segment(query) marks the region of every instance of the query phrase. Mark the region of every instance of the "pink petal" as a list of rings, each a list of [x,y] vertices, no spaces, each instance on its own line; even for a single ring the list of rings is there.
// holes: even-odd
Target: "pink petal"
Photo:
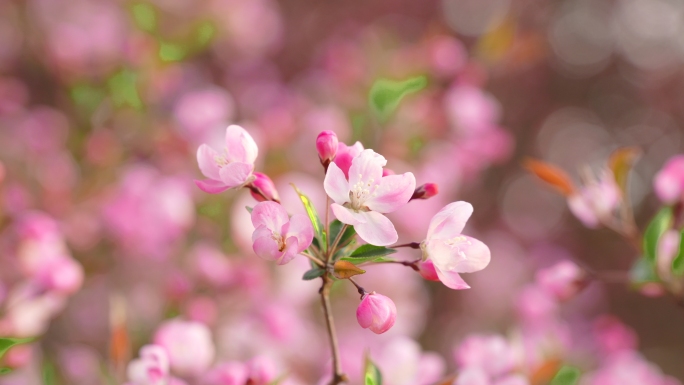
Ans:
[[[233,162],[225,166],[220,169],[220,179],[230,188],[240,187],[249,181],[249,179],[252,175],[252,173],[254,166],[251,164],[237,162]]]
[[[291,261],[298,253],[297,248],[298,250],[298,239],[293,236],[286,239],[286,246],[282,253],[282,256],[275,261],[279,265],[283,265]]]
[[[269,236],[265,236],[256,239],[253,244],[253,251],[260,257],[264,259],[272,261],[276,261],[282,257],[283,253],[279,249],[278,243]]]
[[[349,196],[350,189],[349,184],[341,169],[334,163],[331,163],[328,168],[324,181],[324,188],[327,194],[338,204],[343,204],[350,201]]]
[[[286,224],[287,229],[283,233],[287,240],[292,236],[296,237],[297,243],[296,253],[300,253],[309,247],[314,237],[314,232],[312,224],[306,215],[302,214],[294,214],[290,219],[288,224]]]
[[[386,246],[395,243],[398,239],[398,235],[391,221],[387,217],[380,213],[371,211],[359,213],[364,217],[364,223],[355,224],[354,227],[359,237],[368,243],[378,246]]]
[[[414,175],[409,172],[401,175],[394,175],[383,177],[380,181],[377,188],[374,193],[375,196],[365,201],[366,206],[372,210],[382,213],[388,213],[396,210],[407,203],[414,192],[416,183]]]
[[[426,239],[449,239],[460,235],[467,221],[473,213],[473,207],[469,202],[459,201],[448,204],[432,217],[429,225]]]
[[[349,172],[349,186],[353,186],[358,183],[366,184],[373,180],[373,183],[377,183],[381,180],[383,171],[382,169],[387,163],[386,159],[381,155],[376,153],[373,150],[367,149],[362,151],[359,155],[352,160],[352,165]]]
[[[278,203],[270,201],[263,201],[254,206],[251,215],[251,219],[254,226],[256,228],[263,226],[272,231],[280,232],[282,228],[289,220],[288,214],[287,213],[283,206]]]
[[[348,178],[349,170],[351,166],[353,159],[361,153],[364,149],[362,144],[357,141],[354,145],[348,146],[343,143],[339,143],[337,153],[334,162],[344,173],[346,178]]]
[[[216,180],[219,180],[220,178],[219,174],[220,168],[215,159],[220,155],[216,151],[207,145],[203,144],[198,148],[197,155],[197,159],[199,167],[203,175],[208,178]]]
[[[253,165],[258,153],[258,147],[248,132],[238,125],[230,125],[226,130],[226,142],[227,156],[230,162],[235,162],[246,163]]]
[[[594,211],[591,205],[583,195],[579,194],[572,195],[568,199],[568,205],[571,212],[587,227],[591,228],[595,228],[599,225],[599,220]]]
[[[204,180],[195,180],[195,184],[203,191],[207,193],[213,194],[222,192],[230,188],[226,184],[219,180],[207,179]]]
[[[364,223],[366,220],[365,216],[361,213],[358,213],[336,203],[331,204],[331,206],[333,213],[338,220],[343,223],[354,226]]]
[[[440,281],[446,286],[452,289],[457,290],[469,289],[470,287],[460,276],[457,272],[444,272],[437,268],[435,268],[436,273]]]
[[[474,238],[466,236],[462,236],[448,240],[436,240],[428,241],[426,245],[426,250],[436,269],[446,272],[469,273],[484,269],[490,262],[491,256],[489,248],[482,242]]]

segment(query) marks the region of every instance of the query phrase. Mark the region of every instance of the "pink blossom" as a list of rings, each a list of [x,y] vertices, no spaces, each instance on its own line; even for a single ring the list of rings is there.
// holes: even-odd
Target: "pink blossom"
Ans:
[[[321,162],[328,163],[334,160],[337,153],[339,144],[337,136],[333,131],[326,130],[321,132],[318,136],[316,140],[316,148]]]
[[[228,189],[241,187],[253,181],[255,177],[253,175],[254,163],[258,154],[258,147],[248,132],[238,125],[231,125],[226,130],[226,146],[223,153],[219,153],[204,143],[198,148],[197,157],[200,170],[207,179],[195,181],[198,187],[208,193],[219,193]]]
[[[277,190],[272,180],[265,174],[258,172],[254,172],[254,180],[250,189],[250,193],[254,199],[260,202],[267,200],[275,201],[279,201],[279,195]]]
[[[431,385],[440,380],[444,373],[445,369],[444,359],[436,353],[430,352],[423,352],[420,345],[414,340],[404,336],[393,338],[390,342],[383,346],[380,352],[371,351],[374,362],[378,365],[383,376],[383,384],[388,385]]]
[[[165,322],[159,327],[154,335],[154,343],[164,348],[168,354],[171,370],[181,376],[195,376],[200,374],[209,368],[214,358],[215,350],[211,337],[211,332],[206,326],[198,322],[186,321],[179,319],[174,319]]]
[[[342,170],[335,164],[331,164],[327,171],[324,183],[325,191],[335,202],[331,206],[333,212],[337,219],[346,224],[354,226],[357,233],[363,240],[374,245],[383,246],[391,244],[397,241],[398,235],[391,221],[383,214],[393,212],[408,202],[415,189],[415,178],[412,173],[408,172],[402,175],[382,176],[382,171],[387,162],[385,158],[371,150],[363,150],[360,155],[353,159],[349,172],[350,176],[348,181]]]
[[[365,329],[369,329],[378,335],[386,332],[394,325],[396,317],[396,307],[393,301],[389,298],[383,295],[373,292],[365,294],[356,312],[357,320],[360,326]]]
[[[484,374],[494,377],[507,373],[514,367],[514,354],[512,349],[504,338],[498,335],[471,335],[464,340],[455,352],[455,357],[458,367],[462,369],[475,368],[481,369]]]
[[[609,357],[605,365],[594,372],[586,375],[582,380],[581,385],[668,385],[681,384],[676,379],[663,375],[659,368],[645,360],[642,356],[635,352],[627,351]]]
[[[621,194],[612,173],[608,170],[604,170],[599,180],[594,179],[590,179],[574,194],[568,198],[568,204],[571,212],[586,226],[590,228],[595,228],[617,208],[620,202]]]
[[[84,278],[84,274],[83,267],[73,259],[68,257],[49,258],[38,272],[35,279],[46,289],[69,295],[74,293],[79,290],[82,285]]]
[[[520,374],[513,374],[502,378],[496,381],[493,385],[530,385],[530,381],[527,378]]]
[[[362,144],[357,141],[354,145],[348,146],[343,143],[339,143],[337,151],[334,162],[343,172],[346,178],[349,178],[349,170],[352,164],[353,159],[360,155],[364,148]]]
[[[245,385],[249,379],[247,366],[242,363],[234,361],[229,361],[217,365],[202,376],[200,383],[202,385]]]
[[[278,369],[273,361],[264,356],[258,356],[251,359],[247,364],[249,375],[250,384],[257,385],[267,385],[272,383],[278,376]]]
[[[594,321],[593,332],[596,343],[602,354],[614,354],[621,351],[626,351],[635,350],[638,346],[638,338],[635,332],[615,317],[610,315],[604,315],[599,317]]]
[[[458,376],[452,385],[491,385],[490,380],[488,374],[478,367],[468,367],[463,370],[459,372]]]
[[[671,158],[656,175],[654,181],[654,189],[659,199],[666,204],[672,204],[678,201],[684,200],[684,155],[678,155]]]
[[[416,188],[410,200],[417,199],[428,199],[433,197],[437,195],[439,191],[438,185],[434,183],[426,183]]]
[[[164,385],[168,383],[169,371],[169,358],[164,348],[156,345],[144,345],[140,351],[140,358],[132,360],[129,364],[127,369],[127,373],[130,383],[137,385]]]
[[[289,218],[283,206],[275,202],[268,201],[258,203],[254,208],[251,215],[251,219],[255,229],[252,235],[253,247],[254,252],[262,258],[275,261],[280,265],[288,263],[298,254],[307,249],[313,240],[313,227],[307,216],[303,214],[296,214]]]
[[[181,97],[174,107],[174,117],[188,134],[188,136],[201,137],[205,137],[207,132],[224,124],[233,117],[235,108],[234,102],[230,94],[226,91],[217,87],[211,87],[187,93]]]
[[[460,277],[459,273],[470,273],[484,269],[489,264],[491,256],[489,248],[482,242],[474,238],[460,234],[473,211],[472,205],[466,202],[458,201],[447,205],[434,215],[429,225],[427,236],[420,246],[423,253],[423,260],[431,260],[438,278],[448,287],[456,290],[469,288],[468,284]],[[427,270],[430,266],[424,266]]]
[[[585,285],[585,273],[576,264],[568,260],[564,260],[548,268],[539,270],[536,275],[536,279],[537,283],[540,287],[560,300],[565,300],[571,298]]]

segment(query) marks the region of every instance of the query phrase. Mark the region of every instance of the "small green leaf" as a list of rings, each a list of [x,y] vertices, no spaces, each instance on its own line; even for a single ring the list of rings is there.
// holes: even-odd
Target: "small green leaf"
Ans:
[[[635,262],[630,271],[630,277],[632,284],[639,285],[651,282],[658,282],[659,280],[655,272],[653,265],[649,259],[645,257],[642,257]]]
[[[344,247],[356,234],[355,230],[353,226],[347,226],[344,233],[342,235],[338,244],[338,248]],[[332,243],[337,237],[344,225],[340,221],[336,219],[336,220],[332,221],[330,225],[330,239]]]
[[[180,45],[166,42],[161,42],[159,50],[159,56],[162,61],[167,62],[173,62],[182,60],[187,54],[186,49],[181,46]]]
[[[8,368],[0,368],[0,375],[6,374],[10,373],[12,369]]]
[[[382,375],[378,367],[372,362],[367,353],[366,358],[366,363],[364,372],[365,385],[382,385]]]
[[[569,366],[562,366],[552,380],[550,385],[575,385],[579,381],[581,374],[580,370],[577,368]]]
[[[2,358],[5,353],[12,347],[16,345],[23,344],[34,341],[34,338],[24,338],[20,339],[16,338],[0,338],[0,358]]]
[[[643,245],[645,255],[651,262],[655,261],[658,241],[662,235],[670,226],[673,217],[671,207],[665,207],[660,210],[650,222],[644,234]]]
[[[304,280],[312,280],[319,277],[323,276],[325,274],[325,270],[318,267],[315,267],[305,272],[302,278]]]
[[[148,32],[152,32],[156,27],[156,13],[154,8],[152,5],[145,3],[138,3],[133,6],[132,9],[133,16],[135,20],[136,25],[141,29]]]
[[[305,208],[307,214],[312,224],[314,229],[314,233],[319,245],[325,245],[326,243],[325,233],[323,231],[322,225],[316,210],[311,201],[309,197],[304,194],[293,184],[291,184],[295,190],[303,204]]]
[[[199,45],[203,46],[209,43],[216,34],[217,30],[215,26],[210,22],[206,21],[199,25],[196,32],[196,38]]]
[[[377,259],[384,256],[392,254],[397,252],[397,250],[389,248],[382,246],[377,246],[369,244],[366,244],[359,247],[355,250],[347,257],[342,259],[352,261],[356,261],[358,262],[361,258],[365,261],[371,259]]]
[[[253,210],[253,207],[247,206],[245,206],[246,210],[251,214]]]
[[[141,108],[143,104],[138,92],[137,85],[137,75],[133,72],[127,70],[123,70],[113,76],[108,80],[108,84],[112,99],[115,105],[121,107],[119,106],[127,105],[137,109]]]
[[[679,249],[672,263],[672,271],[675,275],[680,276],[684,275],[684,230],[680,234],[680,240]]]
[[[378,79],[372,86],[369,93],[369,103],[372,109],[383,119],[387,119],[396,109],[403,98],[410,93],[419,91],[427,86],[427,80],[426,76],[418,76],[401,81],[386,79]]]

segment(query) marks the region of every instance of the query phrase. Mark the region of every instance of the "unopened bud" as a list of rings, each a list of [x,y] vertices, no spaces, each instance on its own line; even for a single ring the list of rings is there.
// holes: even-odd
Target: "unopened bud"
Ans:
[[[249,187],[251,195],[259,202],[268,201],[272,201],[279,202],[279,196],[275,186],[271,179],[266,175],[262,173],[256,172],[253,174],[255,178]]]
[[[356,312],[358,322],[361,327],[369,329],[377,334],[381,334],[387,331],[394,325],[396,317],[396,306],[390,298],[372,291],[364,296]]]
[[[419,199],[428,199],[438,194],[438,185],[434,183],[426,183],[416,188],[410,200]]]
[[[326,130],[321,132],[318,136],[316,140],[316,148],[321,162],[326,169],[327,170],[328,165],[333,161],[337,153],[338,147],[338,140],[337,135],[332,131]]]

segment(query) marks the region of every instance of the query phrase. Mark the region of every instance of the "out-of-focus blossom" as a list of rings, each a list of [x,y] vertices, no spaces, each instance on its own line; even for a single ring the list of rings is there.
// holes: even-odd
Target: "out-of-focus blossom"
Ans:
[[[420,246],[423,253],[423,260],[431,260],[435,271],[439,279],[448,287],[456,290],[469,288],[466,282],[460,277],[459,273],[470,273],[484,269],[489,264],[491,256],[489,249],[485,244],[474,238],[460,234],[473,211],[471,203],[460,201],[449,204],[440,210],[432,219],[428,228],[427,236]],[[425,272],[431,272],[430,266],[424,266]]]
[[[353,159],[349,172],[350,176],[348,181],[342,170],[335,164],[331,164],[326,175],[324,183],[325,191],[334,201],[331,207],[337,219],[346,224],[353,226],[360,238],[369,243],[380,246],[389,245],[397,241],[398,235],[391,221],[383,214],[393,212],[408,202],[415,189],[415,178],[411,172],[400,175],[382,176],[382,171],[387,162],[385,158],[371,150],[363,150],[360,155]]]
[[[326,130],[321,132],[318,136],[316,140],[316,147],[319,157],[319,158],[324,165],[328,164],[334,160],[337,153],[339,144],[337,136],[333,131]]]
[[[445,102],[446,110],[452,124],[460,132],[467,136],[488,130],[493,125],[495,125],[500,115],[500,107],[496,99],[479,88],[467,85],[461,85],[453,87],[445,97]]]
[[[499,376],[508,372],[512,369],[515,363],[514,358],[515,358],[513,349],[504,338],[498,335],[472,335],[466,337],[455,352],[455,359],[459,368],[464,369],[478,368],[486,377],[493,376]]]
[[[279,201],[279,195],[277,190],[272,180],[265,174],[258,172],[253,173],[254,179],[251,185],[250,192],[254,199],[260,202],[268,200],[273,201]],[[255,191],[256,188],[259,191]]]
[[[151,345],[144,345],[140,351],[140,358],[132,360],[129,364],[127,370],[128,377],[131,384],[140,385],[162,385],[168,383],[169,375],[169,360],[166,351],[161,346]]]
[[[654,188],[658,197],[663,203],[672,204],[680,201],[684,201],[684,155],[678,155],[671,158],[656,175],[654,181]]]
[[[208,193],[219,193],[228,189],[241,187],[253,181],[254,163],[258,154],[258,148],[253,139],[245,129],[236,125],[231,125],[226,130],[226,146],[222,154],[205,144],[200,146],[197,153],[197,160],[201,171],[207,179],[195,181],[198,187]]]
[[[209,131],[223,126],[233,119],[235,106],[231,95],[226,91],[217,87],[212,87],[190,92],[185,94],[179,99],[174,108],[174,116],[186,133],[189,138],[199,138],[207,139]]]
[[[586,284],[584,271],[571,261],[564,260],[548,268],[539,270],[536,275],[536,282],[541,288],[554,295],[560,300],[565,300],[574,296]]]
[[[601,354],[611,355],[621,351],[626,351],[635,350],[638,345],[638,340],[637,336],[633,330],[627,326],[614,316],[605,315],[596,319],[594,322],[593,332],[597,347]]]
[[[357,320],[360,326],[365,329],[369,329],[378,335],[386,332],[394,325],[396,318],[396,307],[393,301],[389,298],[383,295],[373,292],[365,294],[358,307],[356,312]]]
[[[249,379],[253,385],[267,385],[276,379],[279,373],[274,362],[265,356],[259,356],[253,358],[247,362],[247,366],[249,373]]]
[[[259,203],[253,208],[251,219],[255,229],[252,238],[254,252],[263,259],[275,261],[280,265],[287,263],[292,260],[295,256],[308,248],[313,239],[313,227],[308,218],[303,214],[296,214],[289,218],[284,208],[278,203],[268,201]]]
[[[645,384],[654,385],[676,385],[681,383],[676,379],[663,375],[659,368],[645,360],[642,356],[635,352],[631,351],[626,351],[609,357],[604,365],[596,371],[585,376],[580,383],[583,385],[641,385]]]
[[[392,385],[431,385],[438,381],[444,373],[445,365],[443,358],[437,354],[432,352],[422,352],[419,344],[410,338],[406,337],[396,337],[386,344],[382,348],[379,352],[373,351],[371,353],[374,361],[380,369],[383,376],[383,384]]]
[[[481,368],[477,367],[469,367],[464,370],[460,371],[456,380],[455,380],[453,385],[490,385],[489,376]]]
[[[610,216],[620,203],[621,199],[621,194],[613,175],[610,171],[604,170],[599,180],[593,179],[587,180],[585,184],[581,187],[575,193],[568,197],[568,204],[571,211],[586,227],[594,228],[599,225],[602,221]]]
[[[353,159],[360,155],[364,148],[362,144],[358,141],[351,146],[347,146],[346,144],[339,142],[334,162],[344,174],[346,178],[349,178],[349,170],[352,165]]]
[[[444,35],[433,39],[428,46],[429,52],[430,63],[434,72],[439,75],[445,77],[452,76],[464,67],[468,58],[468,54],[465,47],[462,42],[453,37]]]
[[[203,385],[242,385],[246,384],[249,378],[248,374],[249,372],[245,364],[240,362],[230,361],[218,364],[202,376],[200,383]]]
[[[214,360],[215,348],[211,338],[211,332],[206,326],[198,322],[186,321],[179,319],[174,319],[165,322],[158,328],[154,335],[154,343],[164,348],[168,354],[171,371],[181,376],[197,376],[207,370]]]

